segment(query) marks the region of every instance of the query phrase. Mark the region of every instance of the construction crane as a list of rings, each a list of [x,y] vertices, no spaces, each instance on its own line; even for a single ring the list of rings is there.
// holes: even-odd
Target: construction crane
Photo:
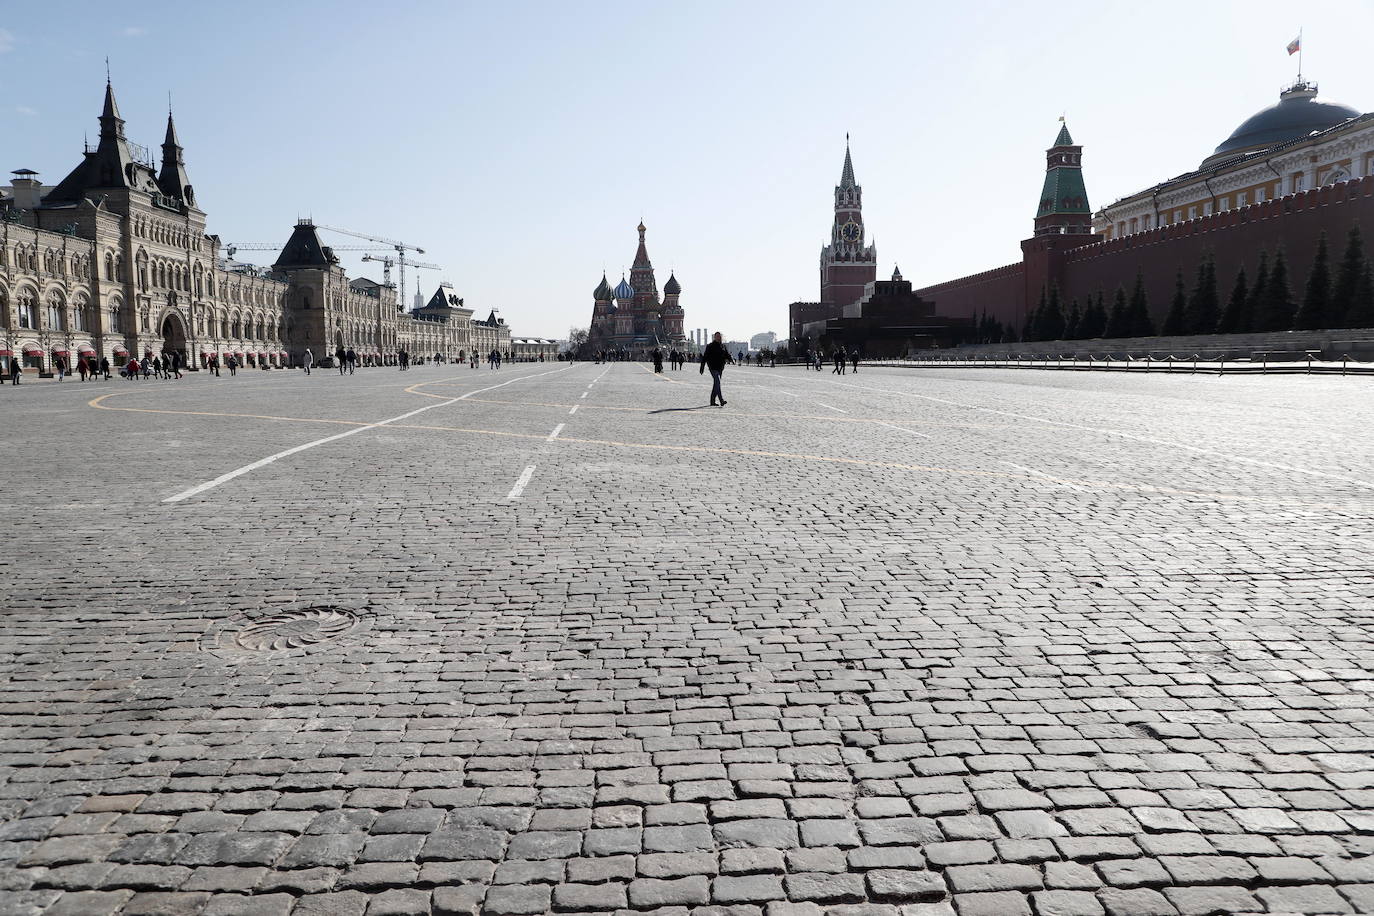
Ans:
[[[391,286],[391,268],[398,263],[398,259],[389,255],[379,257],[369,253],[362,256],[361,260],[365,262],[377,262],[382,264],[383,268],[385,285]],[[417,269],[442,269],[439,265],[425,262],[406,260],[404,264]],[[403,299],[398,301],[398,310],[403,310],[407,307]]]
[[[225,249],[227,258],[232,260],[236,251],[242,250],[247,251],[270,251],[279,250],[284,247],[284,243],[237,242],[227,244]],[[347,245],[343,246],[330,246],[331,250],[352,251],[371,251],[376,250],[375,246],[367,245]]]
[[[315,224],[316,228],[326,230],[388,246],[394,249],[396,253],[395,261],[399,269],[399,300],[402,309],[404,308],[406,287],[405,276],[406,265],[415,263],[408,258],[407,252],[412,251],[419,254],[424,254],[424,249],[417,246],[387,238],[374,236],[327,225]],[[437,269],[434,265],[425,265],[430,268]]]

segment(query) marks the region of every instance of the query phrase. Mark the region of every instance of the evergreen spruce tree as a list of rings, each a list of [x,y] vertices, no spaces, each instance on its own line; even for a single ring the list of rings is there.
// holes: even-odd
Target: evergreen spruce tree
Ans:
[[[1072,301],[1070,309],[1066,318],[1064,336],[1064,340],[1075,340],[1080,339],[1080,330],[1082,322],[1082,311],[1080,307],[1078,299],[1075,297]]]
[[[1222,333],[1243,333],[1249,329],[1248,306],[1249,302],[1245,268],[1243,264],[1237,273],[1232,292],[1218,322],[1217,332]]]
[[[1115,294],[1113,304],[1107,318],[1103,336],[1107,338],[1120,338],[1130,336],[1129,320],[1127,314],[1127,305],[1126,294],[1123,287],[1119,286]]]
[[[1155,326],[1149,311],[1147,298],[1144,286],[1142,272],[1138,270],[1135,282],[1128,306],[1128,315],[1129,337],[1145,337],[1154,336],[1156,332]]]
[[[1104,299],[1103,293],[1100,289],[1088,308],[1084,322],[1085,327],[1081,329],[1083,339],[1096,339],[1104,336],[1107,325],[1107,313],[1103,303]]]
[[[1261,250],[1259,257],[1259,262],[1254,284],[1250,288],[1247,306],[1248,325],[1246,331],[1252,332],[1263,330],[1263,312],[1266,293],[1270,273],[1267,252]]]
[[[1335,326],[1331,319],[1331,287],[1329,267],[1329,254],[1326,234],[1323,230],[1319,238],[1316,254],[1309,273],[1302,304],[1295,316],[1294,328],[1300,330],[1318,330]]]
[[[1347,244],[1340,263],[1337,268],[1333,285],[1329,311],[1331,327],[1353,327],[1346,323],[1352,315],[1356,289],[1359,283],[1365,260],[1362,237],[1358,225],[1351,228],[1347,236]]]
[[[1186,323],[1187,301],[1182,271],[1178,270],[1176,277],[1176,290],[1169,310],[1164,320],[1162,334],[1166,336],[1178,336],[1186,333]]]
[[[1026,317],[1026,321],[1022,336],[1022,341],[1035,341],[1044,339],[1040,334],[1043,327],[1043,314],[1047,305],[1047,298],[1046,291],[1042,288],[1041,297],[1036,307]]]
[[[1369,260],[1366,260],[1361,271],[1353,300],[1352,306],[1347,319],[1349,328],[1374,328],[1374,268]]]
[[[1216,287],[1215,266],[1212,256],[1208,254],[1199,265],[1197,279],[1184,314],[1184,334],[1210,334],[1215,332],[1219,318],[1218,296]]]
[[[1041,321],[1041,339],[1050,341],[1063,339],[1065,328],[1065,318],[1062,308],[1058,286],[1051,288],[1047,304],[1043,311]]]
[[[1289,281],[1286,260],[1283,250],[1279,249],[1275,255],[1272,268],[1265,286],[1260,329],[1264,331],[1285,331],[1293,329],[1296,307]]]

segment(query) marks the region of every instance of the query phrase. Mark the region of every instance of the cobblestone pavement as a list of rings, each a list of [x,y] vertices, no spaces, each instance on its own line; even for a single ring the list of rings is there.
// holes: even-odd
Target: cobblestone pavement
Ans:
[[[549,365],[478,371],[447,367],[133,383],[40,383],[0,390],[6,542],[0,564],[0,914],[414,914],[658,913],[667,916],[1023,916],[1374,912],[1374,544],[1374,391],[1366,379],[1090,375],[960,370],[728,370],[726,409],[702,408],[709,390],[691,370],[657,378],[639,365]]]

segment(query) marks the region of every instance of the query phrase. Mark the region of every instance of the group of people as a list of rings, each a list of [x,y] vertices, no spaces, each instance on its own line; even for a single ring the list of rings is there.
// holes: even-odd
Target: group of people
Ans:
[[[674,349],[667,352],[666,357],[674,371],[680,370],[685,366],[686,356],[685,352]],[[665,352],[656,346],[651,354],[655,373],[663,373]]]
[[[843,375],[850,371],[857,373],[859,358],[859,350],[848,351],[842,346],[833,351],[831,357],[832,367],[832,374],[838,374]],[[825,358],[822,352],[818,349],[808,354],[806,364],[808,369],[824,371]]]
[[[145,380],[149,378],[168,379],[179,379],[183,377],[180,353],[172,352],[160,358],[146,353],[142,361],[133,356],[120,371],[121,376],[128,380]],[[214,372],[218,376],[217,362],[216,358]],[[109,378],[107,369],[104,377]],[[102,359],[102,364],[107,362]]]

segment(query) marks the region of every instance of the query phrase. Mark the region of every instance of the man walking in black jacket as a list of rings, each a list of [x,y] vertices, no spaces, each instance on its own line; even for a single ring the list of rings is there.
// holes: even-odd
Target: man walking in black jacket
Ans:
[[[722,341],[722,332],[715,332],[712,340],[703,350],[700,360],[699,374],[703,374],[708,367],[713,378],[713,386],[711,396],[711,405],[715,406],[719,401],[719,406],[724,407],[726,403],[721,390],[721,376],[727,363],[735,362]]]

